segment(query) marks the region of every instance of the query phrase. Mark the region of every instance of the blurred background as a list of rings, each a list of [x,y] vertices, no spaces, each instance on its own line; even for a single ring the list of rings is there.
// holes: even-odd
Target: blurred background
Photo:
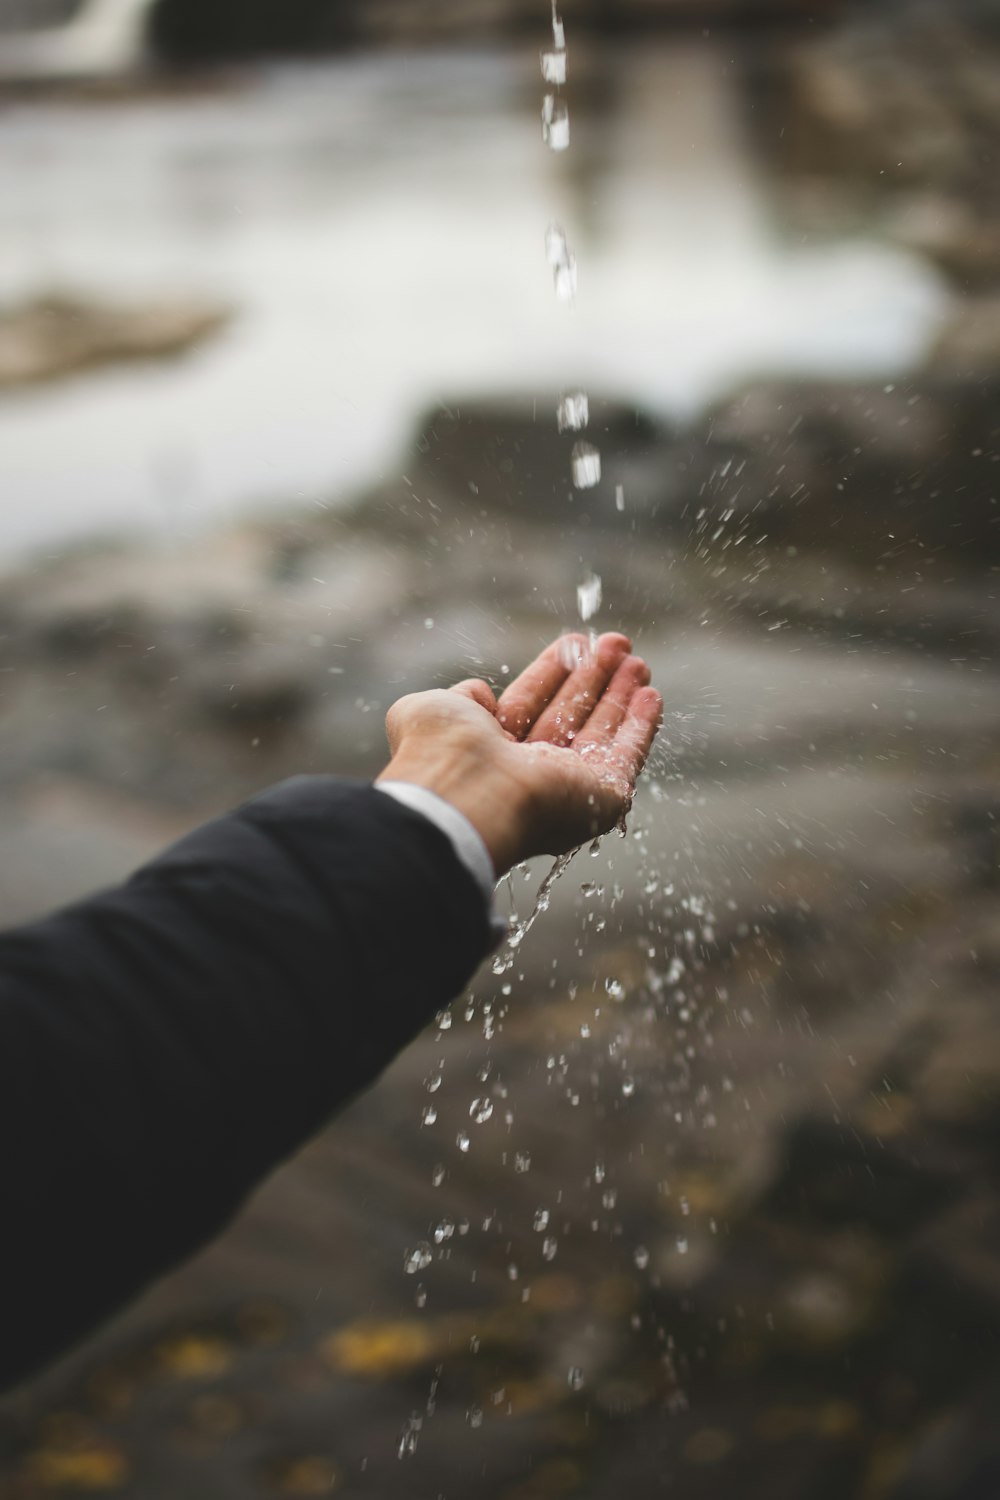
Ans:
[[[481,672],[498,684],[557,631],[579,627],[578,587],[600,578],[597,626],[631,631],[667,700],[666,726],[625,837],[578,854],[504,973],[485,969],[376,1087],[265,1187],[225,1237],[42,1378],[0,1403],[0,1497],[23,1500],[85,1492],[160,1500],[323,1494],[536,1500],[666,1492],[688,1500],[992,1500],[1000,1491],[1000,1045],[994,1019],[1000,963],[1000,701],[996,679],[1000,630],[1000,7],[991,0],[565,0],[570,149],[542,145],[539,55],[553,35],[546,0],[0,0],[0,828],[0,921],[13,923],[121,876],[185,829],[289,773],[380,769],[385,708],[400,693]],[[576,490],[555,403],[567,389],[586,390],[601,482]],[[561,224],[577,258],[576,298],[556,299],[544,236]],[[528,916],[545,862],[501,890],[503,910]]]

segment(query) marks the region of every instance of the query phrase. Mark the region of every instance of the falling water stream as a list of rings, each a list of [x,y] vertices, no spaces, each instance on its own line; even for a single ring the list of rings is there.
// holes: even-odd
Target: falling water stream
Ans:
[[[569,106],[562,94],[568,75],[565,27],[552,0],[552,45],[540,55],[542,78],[553,90],[544,94],[542,109],[542,139],[553,152],[566,152],[570,142]],[[569,463],[573,486],[580,491],[594,488],[601,481],[601,454],[597,445],[578,436],[589,427],[589,394],[580,388],[563,392],[554,413],[558,432],[573,437]],[[553,889],[579,852],[578,848],[557,856],[538,886],[530,912],[525,917],[511,916],[506,936],[490,967],[493,975],[502,979],[512,971],[522,944],[537,921],[550,908]],[[551,222],[545,233],[545,252],[552,274],[556,302],[573,306],[577,289],[577,260],[562,226]],[[415,1454],[425,1416],[433,1416],[439,1371],[432,1385],[424,1412],[411,1412],[398,1439],[397,1456],[401,1459]],[[603,603],[601,576],[590,570],[576,588],[579,621],[588,627]],[[558,1253],[558,1237],[549,1233],[550,1211],[540,1207],[534,1215],[533,1230],[544,1235],[540,1246],[543,1260],[550,1263]],[[415,1276],[433,1264],[434,1253],[430,1242],[422,1241],[404,1253],[404,1272]],[[492,1117],[495,1106],[487,1096],[478,1096],[471,1101],[468,1115],[473,1125],[482,1125]],[[597,632],[591,627],[586,648],[567,637],[568,669],[573,670],[596,644]],[[570,1390],[579,1393],[586,1383],[583,1369],[574,1363],[565,1376]],[[617,979],[609,979],[604,987],[612,1002],[625,999],[625,989]],[[453,1236],[454,1224],[444,1219],[433,1236],[438,1247]],[[455,1145],[461,1154],[469,1153],[473,1139],[464,1125],[457,1134]],[[531,880],[532,871],[522,864],[501,882],[510,890],[516,875]],[[481,1426],[483,1410],[473,1403],[465,1415],[470,1427]],[[649,1262],[649,1251],[639,1245],[633,1256],[636,1267],[643,1270]],[[438,1118],[434,1104],[423,1107],[422,1125],[433,1125]],[[495,1019],[492,1007],[485,1008],[484,1030],[491,1038]],[[619,483],[615,493],[617,512],[624,510],[624,490]],[[427,1088],[435,1094],[441,1085],[440,1072],[428,1079]],[[515,1170],[527,1170],[531,1159],[524,1155],[515,1158]],[[426,1290],[420,1283],[415,1299],[418,1307],[426,1306]],[[621,1084],[626,1098],[635,1088],[628,1073]],[[508,980],[501,987],[501,1007],[513,988]],[[618,833],[625,837],[627,808],[619,821]],[[599,853],[601,841],[598,837],[589,847],[592,857]],[[518,1267],[513,1263],[507,1268],[512,1281],[518,1278]],[[450,1012],[439,1017],[439,1024],[450,1027]],[[469,999],[466,1012],[469,1016],[475,1000]],[[597,889],[591,881],[586,887],[590,894]]]
[[[541,54],[541,77],[556,90],[544,94],[542,110],[542,137],[551,150],[561,153],[569,147],[570,133],[568,104],[561,93],[568,76],[565,26],[552,0],[552,46]],[[492,972],[499,977],[512,969],[518,949],[538,918],[550,907],[552,889],[573,860],[577,850],[558,856],[538,888],[532,909],[526,918],[513,917],[502,949],[493,961]],[[545,233],[545,254],[553,273],[553,284],[557,302],[573,303],[577,286],[577,263],[563,227],[552,222]],[[592,489],[602,477],[600,451],[594,444],[578,439],[573,443],[570,460],[573,485],[578,489]],[[587,427],[589,420],[589,397],[584,390],[571,390],[560,396],[555,413],[558,433],[578,433]],[[588,625],[602,604],[602,580],[592,572],[577,586],[577,604],[580,622]],[[565,663],[570,670],[580,663],[574,644],[566,643],[572,658]],[[594,647],[597,635],[591,630],[590,649]]]

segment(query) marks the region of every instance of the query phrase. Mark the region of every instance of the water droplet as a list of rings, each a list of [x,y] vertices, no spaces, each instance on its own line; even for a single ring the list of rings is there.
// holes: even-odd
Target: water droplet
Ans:
[[[446,1173],[445,1165],[438,1163],[433,1167],[431,1176],[432,1186],[439,1187],[444,1180]]]
[[[565,101],[552,94],[547,94],[543,100],[542,121],[542,140],[555,152],[561,152],[567,149],[570,143],[570,127],[568,106]]]
[[[423,1109],[421,1117],[422,1124],[425,1126],[433,1125],[437,1119],[437,1110],[431,1106],[428,1106]]]
[[[567,57],[564,47],[557,50],[541,52],[540,61],[542,76],[545,82],[560,87],[566,83],[566,69]]]
[[[599,1185],[604,1181],[606,1173],[606,1168],[603,1162],[599,1161],[595,1163],[594,1172],[594,1180]]]
[[[555,0],[553,0],[552,9],[552,19],[553,45],[558,49],[565,49],[565,30],[564,25],[556,10]]]
[[[557,425],[560,432],[568,430],[579,431],[587,426],[589,419],[589,397],[583,392],[571,392],[562,397],[557,408]]]
[[[483,1413],[482,1409],[474,1405],[467,1410],[466,1419],[471,1428],[480,1428],[483,1421]]]
[[[573,1391],[578,1391],[582,1389],[584,1384],[584,1374],[582,1369],[576,1365],[569,1368],[567,1375],[567,1381],[569,1388]]]
[[[624,512],[625,508],[625,501],[624,486],[618,483],[615,487],[615,503],[617,512]]]
[[[599,483],[601,476],[601,459],[599,450],[592,444],[580,441],[574,444],[571,457],[573,483],[578,488],[591,488]]]
[[[470,1138],[465,1132],[459,1132],[456,1138],[456,1143],[459,1150],[463,1153],[468,1153],[471,1143]]]
[[[426,1305],[427,1299],[427,1295],[426,1288],[421,1284],[417,1287],[414,1300],[417,1307],[422,1308]]]
[[[516,1173],[523,1174],[531,1170],[531,1158],[529,1152],[516,1152],[514,1159],[514,1169]]]
[[[550,1217],[548,1209],[540,1209],[536,1211],[533,1222],[533,1227],[535,1231],[540,1232],[544,1231],[548,1226]]]
[[[455,1227],[453,1222],[448,1219],[443,1219],[436,1227],[433,1232],[433,1236],[435,1243],[439,1245],[453,1236]]]
[[[406,1274],[412,1275],[426,1268],[432,1261],[433,1257],[430,1245],[424,1241],[420,1241],[413,1250],[407,1252],[404,1259],[404,1270]]]
[[[472,1101],[469,1111],[470,1116],[476,1124],[482,1124],[489,1120],[493,1112],[493,1102],[487,1098],[477,1098]]]
[[[622,1001],[626,995],[626,988],[618,978],[610,977],[605,980],[605,991],[612,1000],[617,1001]]]
[[[553,275],[553,283],[557,301],[564,303],[572,301],[576,294],[578,282],[577,266],[575,256],[570,253],[567,260],[555,267]]]
[[[427,1081],[426,1086],[428,1092],[434,1093],[440,1088],[442,1081],[442,1075],[440,1073],[432,1075]]]
[[[688,1253],[689,1245],[688,1239],[685,1237],[678,1237],[676,1241],[676,1249],[678,1254],[683,1255]]]
[[[630,1075],[626,1075],[622,1080],[621,1089],[622,1094],[626,1097],[633,1097],[636,1085],[634,1080]]]
[[[542,1244],[542,1253],[545,1260],[550,1262],[555,1258],[558,1248],[558,1240],[554,1237],[550,1236],[545,1238]]]
[[[412,1455],[416,1451],[418,1435],[422,1427],[422,1418],[414,1414],[409,1420],[401,1436],[397,1449],[397,1455],[400,1460],[407,1456]]]
[[[580,617],[584,621],[590,620],[600,607],[602,599],[602,580],[597,574],[592,574],[577,587],[577,600]]]
[[[634,1263],[638,1269],[643,1270],[648,1266],[650,1258],[650,1254],[648,1250],[645,1246],[641,1245],[636,1247],[633,1256]]]
[[[552,222],[547,228],[545,234],[545,250],[548,263],[554,268],[558,266],[567,264],[571,257],[571,253],[566,235],[561,225]]]

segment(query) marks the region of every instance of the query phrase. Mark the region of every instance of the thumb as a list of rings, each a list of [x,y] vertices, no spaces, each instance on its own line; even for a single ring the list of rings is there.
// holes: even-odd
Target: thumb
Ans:
[[[497,700],[492,688],[485,680],[476,678],[466,679],[451,687],[449,691],[469,699],[488,711],[490,715],[495,717],[498,711]]]

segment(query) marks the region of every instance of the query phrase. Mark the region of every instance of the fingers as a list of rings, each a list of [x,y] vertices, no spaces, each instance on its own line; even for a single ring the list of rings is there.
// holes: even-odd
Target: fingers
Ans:
[[[575,653],[582,654],[587,648],[586,636],[581,635],[567,635],[552,643],[508,686],[500,697],[498,717],[501,725],[518,739],[523,739],[540,714],[569,675]]]
[[[588,638],[580,632],[563,636],[549,645],[507,688],[499,699],[499,723],[517,739],[524,739],[557,693],[577,669],[591,659],[592,651]],[[601,649],[602,642],[613,641],[623,642],[623,652],[631,648],[626,637],[617,635],[600,637],[597,650]]]
[[[482,679],[466,679],[450,687],[450,692],[464,696],[472,700],[488,711],[494,717],[497,713],[498,705],[494,692],[488,683]]]
[[[642,659],[630,655],[621,663],[587,721],[574,740],[574,749],[581,750],[589,746],[606,746],[611,742],[622,723],[635,692],[650,682],[649,668]]]
[[[644,766],[654,739],[662,721],[663,701],[659,693],[651,687],[643,686],[635,691],[614,741],[614,749],[622,770],[633,786]]]
[[[571,672],[535,720],[526,737],[531,742],[543,741],[562,746],[569,745],[585,724],[630,648],[628,637],[615,633],[601,636],[592,652]]]

